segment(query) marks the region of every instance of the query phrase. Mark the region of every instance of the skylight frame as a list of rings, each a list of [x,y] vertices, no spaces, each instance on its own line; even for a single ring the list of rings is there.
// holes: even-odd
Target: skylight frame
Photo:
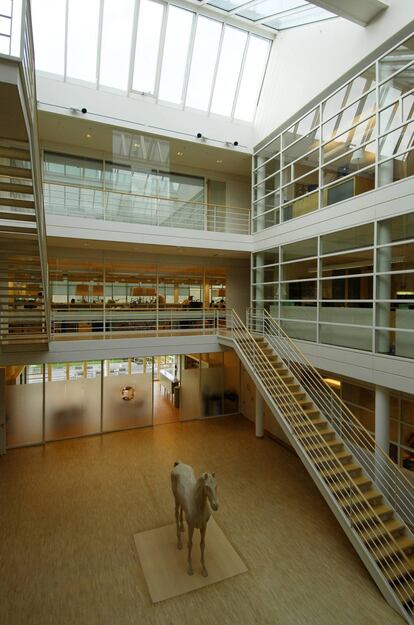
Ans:
[[[101,81],[103,42],[103,28],[106,0],[97,0],[97,38],[95,50],[96,58],[94,78],[88,80],[68,75],[69,53],[68,23],[70,0],[63,0],[64,11],[63,64],[62,73],[49,72],[46,68],[38,71],[44,75],[75,84],[92,86],[103,91],[115,93],[166,105],[174,109],[193,111],[200,114],[224,119],[235,120],[239,123],[248,125],[253,124],[272,48],[272,43],[276,34],[274,30],[264,28],[237,16],[227,16],[204,3],[200,7],[187,0],[148,0],[161,6],[163,10],[156,64],[153,90],[146,92],[134,87],[134,79],[138,41],[141,0],[134,0],[133,12],[129,14],[132,20],[130,49],[128,57],[129,65],[127,75],[127,82],[124,89],[118,86],[114,77],[112,86],[109,80]],[[162,72],[164,51],[169,15],[172,7],[179,10],[186,11],[192,15],[190,32],[184,70],[181,65],[181,74],[183,78],[180,102],[171,102],[160,97],[160,87]],[[204,108],[194,108],[186,104],[198,22],[200,18],[208,19],[219,24],[221,30],[208,101],[208,108],[206,98]],[[236,87],[229,114],[213,113],[211,109],[220,61],[224,36],[227,29],[233,28],[246,34],[246,40],[242,53],[242,62],[237,76]],[[252,118],[248,121],[235,117],[250,40],[252,35],[260,38],[267,42],[267,55],[258,89],[256,106]],[[41,7],[42,0],[32,0],[37,3]]]

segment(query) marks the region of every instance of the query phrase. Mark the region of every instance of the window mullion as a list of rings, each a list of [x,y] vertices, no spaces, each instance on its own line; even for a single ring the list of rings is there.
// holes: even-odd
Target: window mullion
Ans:
[[[181,97],[183,109],[185,106],[188,88],[189,79],[193,56],[194,46],[199,14],[195,13],[193,16],[193,21],[192,28],[187,56],[186,68],[184,76],[183,84],[182,99]]]
[[[169,11],[169,4],[164,6],[163,21],[160,36],[160,40],[157,66],[154,93],[157,103],[158,101],[159,91],[163,58],[167,26]]]
[[[100,84],[100,76],[101,56],[102,44],[103,28],[103,24],[104,4],[105,0],[100,0],[99,13],[98,37],[97,44],[96,70],[96,85],[99,90]]]
[[[136,46],[137,42],[138,22],[139,16],[140,0],[135,0],[134,12],[133,17],[133,24],[131,38],[131,42],[130,59],[128,81],[127,88],[127,92],[129,96],[132,90],[133,78],[135,63]]]
[[[245,47],[244,48],[242,61],[238,78],[237,85],[235,93],[234,98],[231,114],[231,118],[233,120],[237,104],[240,88],[241,83],[247,56],[248,49],[250,44],[251,34],[249,33],[246,39]]]
[[[211,108],[215,87],[218,71],[220,61],[223,42],[224,38],[225,29],[225,25],[226,24],[222,23],[222,27],[216,61],[213,78],[207,113],[210,114]]]

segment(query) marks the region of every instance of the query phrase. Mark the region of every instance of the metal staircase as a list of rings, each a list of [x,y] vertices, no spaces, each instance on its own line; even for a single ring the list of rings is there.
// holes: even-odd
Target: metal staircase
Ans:
[[[32,178],[31,154],[28,144],[0,139],[0,341],[3,350],[20,344],[33,346],[47,344],[49,338],[45,299],[45,284],[42,268],[40,247],[41,243]]]
[[[401,614],[409,624],[414,625],[414,487],[332,390],[293,342],[265,310],[248,312],[248,328],[233,311],[228,314],[226,321],[218,330],[224,343],[230,338],[234,348],[286,435],[389,604]]]

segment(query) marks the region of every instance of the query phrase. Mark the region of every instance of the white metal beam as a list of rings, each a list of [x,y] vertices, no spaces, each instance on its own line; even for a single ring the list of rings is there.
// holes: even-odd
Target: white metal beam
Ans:
[[[342,0],[311,0],[312,4],[320,7],[362,26],[366,26],[382,11],[388,8],[388,3],[383,0],[348,0],[345,2]]]

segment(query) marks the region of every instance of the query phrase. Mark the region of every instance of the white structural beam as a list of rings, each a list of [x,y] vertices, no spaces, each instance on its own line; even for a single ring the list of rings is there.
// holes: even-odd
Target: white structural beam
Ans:
[[[346,0],[346,2],[343,0],[311,0],[313,4],[318,6],[355,23],[362,26],[367,26],[377,15],[388,7],[388,3],[381,0]]]

